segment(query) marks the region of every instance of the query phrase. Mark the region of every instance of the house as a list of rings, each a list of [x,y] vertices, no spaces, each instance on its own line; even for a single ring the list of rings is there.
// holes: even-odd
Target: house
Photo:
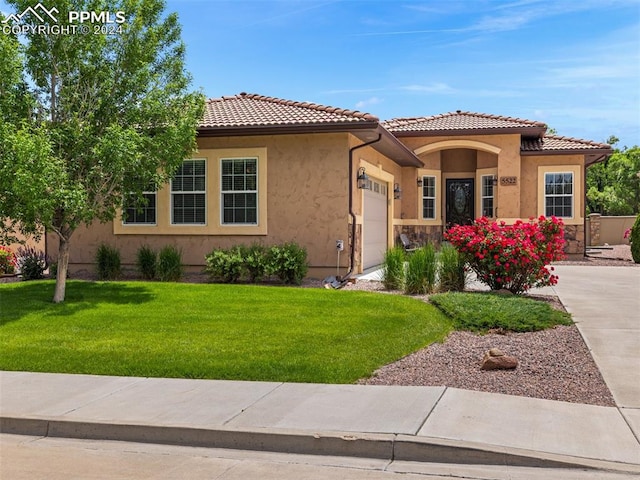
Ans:
[[[546,134],[546,124],[528,120],[459,111],[430,117],[400,118],[383,122],[368,113],[243,93],[208,101],[198,136],[198,151],[184,163],[170,183],[157,190],[144,193],[149,203],[142,209],[127,209],[124,215],[107,224],[96,224],[76,230],[70,264],[71,272],[93,268],[95,251],[103,241],[120,249],[124,265],[134,265],[137,249],[145,244],[158,248],[171,243],[182,249],[184,265],[193,270],[202,270],[205,255],[215,248],[255,243],[268,245],[293,241],[307,248],[311,277],[355,274],[381,263],[386,249],[394,245],[402,232],[416,242],[440,242],[447,224],[466,223],[482,215],[510,222],[542,215],[562,217],[566,225],[567,254],[584,255],[585,168],[604,159],[613,152],[609,145]],[[345,250],[336,248],[340,239]]]

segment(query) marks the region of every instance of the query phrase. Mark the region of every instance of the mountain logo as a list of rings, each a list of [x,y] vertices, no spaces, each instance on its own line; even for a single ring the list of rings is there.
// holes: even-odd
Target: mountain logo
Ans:
[[[40,3],[36,3],[38,4],[33,7],[27,7],[22,13],[18,14],[12,14],[7,17],[2,23],[9,23],[10,20],[14,23],[20,23],[25,16],[29,15],[33,16],[38,19],[41,23],[45,22],[47,18],[57,23],[58,21],[54,14],[58,14],[59,10],[55,7],[48,9]]]

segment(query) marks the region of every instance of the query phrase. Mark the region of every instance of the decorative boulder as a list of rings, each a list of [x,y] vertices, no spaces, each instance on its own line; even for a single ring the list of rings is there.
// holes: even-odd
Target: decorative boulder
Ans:
[[[518,365],[518,360],[514,357],[505,354],[500,350],[496,348],[492,348],[485,354],[481,364],[481,369],[484,370],[507,369],[515,369]]]

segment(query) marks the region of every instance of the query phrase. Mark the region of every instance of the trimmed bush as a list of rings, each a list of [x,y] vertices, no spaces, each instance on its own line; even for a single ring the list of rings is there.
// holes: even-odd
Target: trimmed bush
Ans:
[[[183,271],[181,253],[174,245],[169,245],[160,250],[156,267],[156,272],[157,276],[160,281],[179,281],[182,277]]]
[[[636,219],[632,228],[629,240],[630,240],[632,258],[635,263],[640,263],[640,213],[636,218]]]
[[[466,275],[465,262],[463,256],[461,256],[456,248],[449,244],[443,244],[440,250],[438,272],[438,287],[440,291],[463,291],[466,284]]]
[[[17,263],[16,257],[14,253],[7,247],[0,245],[0,274],[14,274],[16,269]]]
[[[433,289],[436,277],[436,260],[435,249],[433,245],[429,243],[413,252],[408,258],[405,281],[405,293],[412,294],[423,294],[430,293]]]
[[[308,271],[307,252],[305,248],[292,242],[281,245],[276,245],[271,247],[268,252],[268,271],[279,278],[283,283],[299,285]]]
[[[398,290],[403,288],[405,276],[405,252],[403,248],[399,247],[395,247],[388,250],[385,254],[383,266],[383,277],[382,281],[385,288],[391,290]]]
[[[267,250],[262,245],[254,244],[248,247],[244,246],[239,247],[243,261],[244,272],[248,281],[254,283],[259,282],[264,279],[264,277],[268,275],[268,267]]]
[[[121,262],[120,253],[118,249],[103,243],[99,247],[96,253],[96,261],[98,278],[101,280],[116,280],[121,274]]]
[[[218,249],[214,250],[209,254],[205,256],[206,266],[205,271],[209,276],[212,281],[228,283],[233,283],[238,281],[241,277],[243,272],[244,266],[243,258],[239,247],[234,247],[228,250],[222,249]]]
[[[152,249],[147,245],[143,245],[137,250],[136,261],[137,267],[142,277],[147,280],[152,280],[156,277],[157,259],[157,252]]]
[[[20,247],[18,251],[18,262],[17,260],[18,268],[24,281],[35,280],[44,278],[44,272],[47,267],[47,259],[45,254],[43,251],[37,250],[33,247]]]
[[[251,282],[258,282],[269,276],[273,275],[279,278],[284,284],[300,284],[308,270],[306,249],[294,243],[287,243],[280,245],[275,245],[269,248],[256,244],[249,246],[236,246],[229,249],[215,249],[209,254],[205,256],[206,266],[205,271],[213,282],[233,283],[243,280]]]

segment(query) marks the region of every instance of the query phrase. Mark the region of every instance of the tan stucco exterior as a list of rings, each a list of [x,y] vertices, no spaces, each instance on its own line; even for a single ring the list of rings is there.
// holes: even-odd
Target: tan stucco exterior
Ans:
[[[363,141],[349,132],[215,137],[200,137],[194,159],[204,159],[206,164],[206,225],[175,226],[170,223],[171,193],[166,186],[157,192],[157,221],[155,225],[123,225],[121,220],[78,229],[72,239],[70,270],[93,269],[95,252],[102,242],[119,248],[124,266],[133,267],[137,250],[145,244],[157,249],[171,243],[181,249],[184,263],[192,270],[202,270],[205,255],[215,248],[254,243],[269,245],[293,241],[307,249],[310,266],[309,276],[319,278],[329,275],[344,275],[350,266],[350,242],[355,240],[354,273],[362,271],[363,245],[364,194],[356,187],[358,168],[364,168],[369,177],[387,186],[387,247],[394,246],[400,233],[407,233],[413,240],[440,242],[445,225],[446,198],[444,194],[447,179],[471,179],[474,185],[475,217],[482,216],[480,187],[483,176],[493,178],[493,217],[510,223],[544,214],[544,172],[572,172],[574,180],[574,216],[563,220],[570,227],[571,253],[584,251],[584,155],[521,155],[521,134],[425,136],[400,137],[400,141],[422,161],[423,167],[406,167],[379,152],[375,144],[361,148]],[[220,222],[220,163],[222,158],[258,158],[258,225],[226,226]],[[436,178],[435,218],[422,218],[422,191],[417,182],[426,176]],[[356,227],[352,230],[349,200],[349,170],[350,148],[353,165],[351,183]],[[336,239],[345,241],[345,249],[338,258]],[[55,255],[57,244],[50,235],[49,253]],[[401,198],[394,198],[394,184],[400,186]]]
[[[192,270],[201,270],[204,265],[204,256],[216,247],[230,247],[234,245],[257,243],[268,245],[294,241],[307,249],[311,276],[321,278],[326,275],[346,272],[349,266],[348,248],[340,256],[339,271],[336,240],[343,240],[346,248],[349,241],[348,168],[349,149],[363,142],[347,133],[279,135],[244,137],[198,138],[198,150],[192,158],[206,160],[207,176],[207,220],[205,225],[171,226],[170,213],[170,190],[167,185],[157,191],[157,225],[123,225],[120,219],[106,224],[93,223],[89,228],[79,228],[74,234],[70,265],[70,270],[93,269],[95,252],[102,242],[119,248],[124,266],[134,268],[136,251],[144,244],[158,250],[169,243],[182,250],[183,262]],[[257,226],[223,226],[220,221],[219,164],[220,158],[258,157],[259,176],[259,220]],[[354,153],[355,172],[360,165],[366,165],[373,176],[389,182],[392,199],[394,178],[401,176],[401,167],[371,147],[366,147]],[[362,217],[362,191],[354,189],[355,211],[360,222]],[[53,241],[49,250],[54,256],[57,249],[57,242]],[[393,244],[393,237],[390,223],[388,238],[389,247]],[[391,203],[390,212],[394,211]]]

